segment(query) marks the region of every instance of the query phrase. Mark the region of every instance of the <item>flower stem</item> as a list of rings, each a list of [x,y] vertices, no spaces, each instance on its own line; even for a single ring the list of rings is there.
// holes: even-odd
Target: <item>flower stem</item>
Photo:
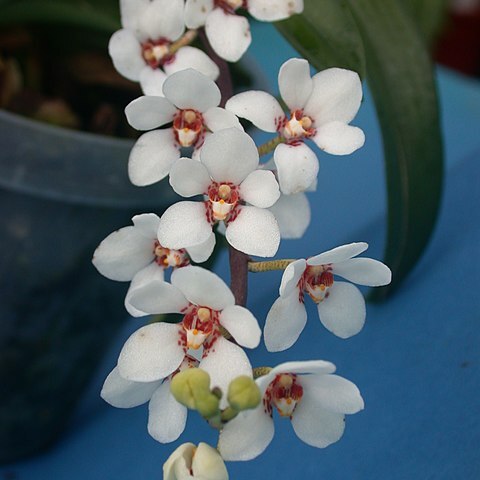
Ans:
[[[188,45],[194,41],[197,36],[198,32],[197,30],[188,30],[180,39],[170,45],[169,51],[170,55],[175,53],[182,47]]]
[[[271,367],[267,367],[263,366],[264,367],[257,367],[253,368],[253,378],[256,379],[269,373],[272,369]]]
[[[234,295],[236,304],[242,306],[246,306],[248,283],[248,271],[249,257],[244,253],[237,250],[230,245],[229,248],[229,252],[230,272],[231,278],[230,287]]]
[[[261,145],[257,147],[258,152],[260,157],[265,155],[273,151],[276,147],[278,145],[286,142],[286,139],[280,135],[276,137]]]
[[[279,260],[265,261],[260,262],[254,261],[248,261],[248,271],[256,273],[277,270],[284,270],[288,265],[297,259],[277,259]]]

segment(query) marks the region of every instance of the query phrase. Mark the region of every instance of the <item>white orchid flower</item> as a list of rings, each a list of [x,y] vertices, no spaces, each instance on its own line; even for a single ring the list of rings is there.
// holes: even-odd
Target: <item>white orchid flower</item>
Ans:
[[[176,401],[170,390],[170,382],[177,373],[188,368],[196,368],[200,362],[187,354],[177,370],[166,378],[150,382],[138,382],[127,380],[120,375],[116,366],[107,377],[102,388],[101,397],[112,406],[119,408],[131,408],[149,402],[148,431],[153,438],[162,443],[167,443],[175,441],[185,429],[187,417],[187,408],[183,405]]]
[[[185,197],[189,197],[204,194],[207,200],[203,202],[182,201],[170,206],[161,217],[158,232],[159,243],[170,248],[189,248],[204,242],[211,236],[213,224],[224,222],[226,226],[226,239],[234,248],[247,254],[264,257],[273,256],[278,249],[280,238],[279,228],[274,216],[267,208],[272,206],[280,196],[278,185],[272,172],[265,170],[258,170],[259,158],[255,144],[249,136],[235,128],[230,128],[213,133],[206,139],[200,153],[200,161],[184,158],[177,161],[170,170],[170,183],[176,192]]]
[[[279,102],[270,94],[260,91],[249,91],[238,94],[227,101],[226,108],[238,116],[247,119],[260,129],[269,132],[275,132],[286,141],[275,148],[274,159],[281,191],[288,195],[306,191],[316,180],[319,168],[317,156],[309,147],[304,144],[304,139],[311,139],[321,149],[331,154],[344,155],[352,153],[364,144],[364,133],[360,128],[349,125],[358,111],[362,97],[362,87],[358,74],[352,71],[338,68],[330,68],[310,77],[310,66],[305,59],[290,59],[281,66],[278,78],[280,93],[290,111],[289,116],[285,114]]]
[[[120,74],[133,81],[139,81],[145,94],[150,95],[162,95],[161,90],[162,84],[167,76],[173,73],[190,67],[204,74],[213,80],[219,76],[219,70],[217,66],[202,50],[189,46],[184,46],[174,53],[170,53],[169,48],[171,44],[180,38],[185,31],[184,18],[184,0],[121,0],[120,5],[122,29],[115,32],[112,36],[109,43],[109,52],[115,67]]]
[[[357,284],[371,287],[387,285],[391,280],[391,270],[381,262],[370,258],[353,258],[367,249],[369,244],[361,242],[341,246],[307,259],[299,259],[288,265],[284,272],[279,290],[280,296],[273,304],[267,316],[264,331],[265,343],[268,351],[279,351],[287,349],[295,343],[306,324],[307,315],[304,303],[304,292],[306,292],[316,304],[321,323],[330,331],[341,338],[347,338],[356,334],[363,328],[366,315],[365,300],[359,289],[353,284],[336,280],[334,276],[339,276]]]
[[[294,239],[301,238],[310,224],[311,216],[311,211],[309,202],[304,192],[290,195],[281,194],[277,202],[269,209],[274,215],[277,221],[282,239]]]
[[[218,451],[207,444],[200,442],[197,448],[193,443],[186,443],[178,447],[170,456],[165,463],[163,467],[163,480],[228,480],[229,476],[225,465]]]
[[[172,271],[171,284],[156,280],[133,291],[130,298],[131,304],[139,310],[150,314],[173,313],[181,313],[185,316],[179,324],[155,323],[143,327],[132,334],[123,347],[118,360],[118,370],[120,375],[127,380],[138,382],[153,382],[168,376],[180,366],[189,350],[195,352],[203,346],[203,356],[199,366],[210,375],[212,388],[218,385],[225,393],[231,380],[240,375],[252,375],[250,362],[241,348],[223,337],[220,331],[222,325],[241,347],[254,348],[259,344],[261,333],[257,320],[246,308],[236,305],[232,292],[217,275],[200,267],[188,266]],[[226,403],[226,397],[222,397],[222,406]]]
[[[188,28],[195,29],[205,25],[206,35],[213,49],[219,56],[228,61],[235,62],[241,58],[251,43],[251,35],[248,20],[244,17],[237,14],[237,9],[246,8],[249,13],[258,20],[267,21],[275,21],[287,18],[292,15],[303,11],[303,0],[186,0],[185,9],[185,22]]]
[[[159,181],[168,175],[173,163],[180,158],[181,147],[193,147],[195,156],[203,144],[206,135],[221,129],[233,127],[243,131],[241,124],[234,114],[218,107],[221,99],[220,90],[211,79],[193,69],[187,69],[170,75],[163,85],[164,97],[154,96],[142,96],[132,101],[125,109],[127,119],[131,126],[138,130],[153,130],[139,137],[131,152],[128,166],[129,178],[134,185],[145,186]],[[173,123],[172,127],[159,130],[152,129]]]
[[[131,306],[130,299],[131,293],[136,289],[154,280],[163,281],[165,268],[179,268],[190,264],[190,259],[196,262],[204,262],[212,253],[215,243],[215,237],[213,233],[204,243],[187,249],[173,250],[161,246],[157,238],[157,232],[160,220],[157,215],[152,213],[137,215],[132,218],[133,225],[122,228],[112,233],[103,240],[94,252],[92,262],[100,273],[111,280],[122,281],[130,281],[131,283],[125,299],[125,306],[130,315],[137,317],[147,314]]]
[[[352,382],[333,374],[336,366],[324,360],[307,361],[287,362],[274,368],[266,375],[255,380],[262,394],[262,401],[256,409],[244,411],[225,425],[220,435],[218,446],[220,452],[225,461],[249,460],[261,454],[272,440],[274,434],[273,409],[277,410],[281,417],[289,418],[296,434],[302,441],[314,447],[323,448],[339,440],[343,434],[345,426],[345,414],[354,414],[364,408],[364,402],[357,387]]]

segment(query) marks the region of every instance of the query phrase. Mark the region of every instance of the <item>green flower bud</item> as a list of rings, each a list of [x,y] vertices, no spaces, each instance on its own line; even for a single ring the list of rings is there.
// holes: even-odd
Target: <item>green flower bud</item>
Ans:
[[[210,377],[206,371],[196,368],[190,368],[177,373],[171,381],[170,388],[171,391],[177,401],[191,409],[196,409],[196,397],[203,394],[203,395],[210,394]]]
[[[232,408],[239,411],[256,408],[261,400],[261,395],[258,387],[253,379],[247,376],[239,376],[232,381],[229,385],[227,399]]]
[[[173,378],[170,385],[170,389],[176,400],[191,409],[195,409],[206,419],[210,418],[219,413],[219,397],[210,391],[210,377],[206,371],[196,368],[190,368],[176,374]]]

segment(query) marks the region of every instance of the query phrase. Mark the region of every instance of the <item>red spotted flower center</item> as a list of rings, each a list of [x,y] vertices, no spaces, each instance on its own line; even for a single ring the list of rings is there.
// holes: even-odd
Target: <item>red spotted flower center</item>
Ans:
[[[213,182],[208,189],[208,197],[210,206],[209,213],[211,217],[210,219],[212,223],[219,221],[232,221],[236,216],[236,208],[240,199],[238,189],[238,187],[229,182],[221,183]]]
[[[162,247],[158,241],[155,241],[154,246],[154,252],[155,257],[154,261],[160,266],[165,268],[172,267],[182,267],[188,265],[190,262],[189,257],[185,249],[178,250],[174,250]]]
[[[184,110],[179,110],[175,116],[173,122],[173,126],[177,142],[183,147],[189,147],[195,145],[203,135],[204,131],[204,123],[201,113],[191,109]]]
[[[315,134],[315,128],[313,128],[314,122],[311,117],[307,116],[303,114],[303,110],[296,110],[291,113],[291,118],[284,123],[283,128],[283,136],[288,140],[292,140],[311,137]]]
[[[331,265],[321,265],[317,266],[307,266],[307,267],[299,283],[301,293],[304,289],[316,304],[320,303],[329,296],[329,288],[333,285],[334,281],[333,270]]]
[[[298,403],[300,402],[303,395],[303,389],[299,382],[295,374],[284,373],[282,374],[278,374],[272,382],[268,386],[263,400],[265,411],[271,415],[272,413],[272,405],[274,405],[281,416],[286,417],[291,417]]]
[[[200,348],[207,340],[212,341],[218,333],[219,318],[219,312],[206,307],[199,307],[191,304],[186,313],[182,322],[182,325],[186,335],[186,347],[196,350]]]
[[[173,59],[173,55],[169,53],[171,42],[165,38],[161,38],[157,40],[148,40],[142,43],[142,55],[146,63],[151,67],[155,69],[169,62]]]

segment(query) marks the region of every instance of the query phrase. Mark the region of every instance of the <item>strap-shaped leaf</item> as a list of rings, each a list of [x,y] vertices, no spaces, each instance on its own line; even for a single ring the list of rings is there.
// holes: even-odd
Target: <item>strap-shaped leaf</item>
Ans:
[[[0,25],[10,25],[30,23],[53,24],[67,25],[91,29],[111,34],[120,27],[118,2],[113,0],[0,0]]]
[[[274,24],[278,29],[299,53],[309,60],[312,65],[319,70],[335,66],[355,70],[363,79],[365,71],[365,64],[362,40],[348,6],[344,0],[305,0],[303,14],[295,15],[286,20]]]
[[[382,130],[386,165],[388,200],[388,229],[385,261],[393,271],[393,280],[390,286],[376,289],[375,297],[381,297],[398,285],[414,266],[427,244],[434,228],[442,193],[443,164],[442,138],[433,68],[423,41],[413,21],[398,0],[348,0],[350,7],[362,36],[367,60],[367,77],[375,102]]]

